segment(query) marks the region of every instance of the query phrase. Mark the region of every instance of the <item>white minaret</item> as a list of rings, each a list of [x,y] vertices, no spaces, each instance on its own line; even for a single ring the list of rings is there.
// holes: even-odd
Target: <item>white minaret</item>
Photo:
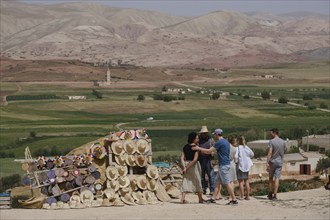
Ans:
[[[111,81],[111,73],[109,68],[108,66],[107,75],[106,84],[109,85],[110,85]]]

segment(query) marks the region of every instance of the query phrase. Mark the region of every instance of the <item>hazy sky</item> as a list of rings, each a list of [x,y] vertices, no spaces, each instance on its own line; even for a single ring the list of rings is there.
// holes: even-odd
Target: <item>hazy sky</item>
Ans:
[[[300,11],[307,11],[325,14],[329,14],[330,9],[329,0],[215,0],[211,1],[207,0],[160,0],[147,0],[142,1],[138,0],[121,0],[119,1],[109,0],[36,0],[21,0],[21,1],[33,3],[53,4],[67,2],[96,2],[107,5],[117,7],[131,8],[151,10],[159,11],[175,15],[188,16],[193,16],[200,15],[219,10],[228,10],[244,12],[258,11],[271,13],[273,14],[277,14]]]

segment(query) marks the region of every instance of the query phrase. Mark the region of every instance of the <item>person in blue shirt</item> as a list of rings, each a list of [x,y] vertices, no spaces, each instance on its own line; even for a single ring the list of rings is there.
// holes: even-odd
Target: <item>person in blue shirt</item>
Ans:
[[[238,203],[236,198],[234,192],[232,185],[230,184],[231,180],[230,173],[230,143],[222,136],[223,134],[223,130],[221,129],[214,129],[216,130],[212,133],[214,136],[215,142],[214,146],[210,147],[209,149],[205,149],[200,147],[193,147],[193,150],[197,150],[204,154],[208,154],[217,153],[218,157],[218,167],[219,165],[218,173],[216,179],[216,184],[214,192],[211,199],[207,201],[211,203],[216,203],[215,201],[221,184],[225,185],[230,196],[231,200],[227,205],[237,205]]]

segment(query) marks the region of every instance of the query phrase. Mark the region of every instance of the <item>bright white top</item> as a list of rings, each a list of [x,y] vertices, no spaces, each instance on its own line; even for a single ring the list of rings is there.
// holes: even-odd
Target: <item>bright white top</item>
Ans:
[[[252,150],[247,146],[239,145],[236,152],[235,156],[235,160],[238,164],[238,168],[243,172],[248,172],[253,165],[251,158],[253,158],[254,154]]]

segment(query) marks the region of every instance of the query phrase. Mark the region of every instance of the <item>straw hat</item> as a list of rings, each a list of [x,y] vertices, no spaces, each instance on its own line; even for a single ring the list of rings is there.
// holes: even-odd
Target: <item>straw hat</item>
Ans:
[[[124,149],[129,155],[135,153],[136,148],[135,147],[135,143],[131,140],[125,140],[123,144],[124,148]]]
[[[208,133],[209,132],[207,128],[207,126],[202,126],[200,132],[198,133]]]
[[[110,205],[113,206],[124,206],[125,205],[119,197],[119,195],[117,194],[115,194],[115,199],[110,200]]]
[[[140,191],[136,191],[138,192],[134,192],[133,191],[132,196],[135,200],[136,202],[136,204],[143,205],[147,204],[147,202],[146,198],[145,198],[143,193]]]
[[[141,167],[145,167],[147,164],[148,160],[146,156],[142,155],[137,155],[136,158],[136,162],[137,166]]]
[[[93,154],[89,154],[87,155],[83,158],[83,162],[86,166],[90,166],[87,168],[90,169],[91,165],[93,168],[92,163],[94,159]],[[89,172],[93,172],[95,171],[91,171]]]
[[[107,154],[106,150],[103,145],[102,145],[99,143],[95,143],[91,145],[90,149],[90,153],[93,154],[94,157],[98,159],[103,159]]]
[[[67,157],[66,157],[64,161],[64,166],[63,164],[64,167],[73,165],[73,160]]]
[[[85,183],[90,184],[94,184],[96,180],[93,175],[88,175],[84,180]]]
[[[48,203],[44,203],[42,206],[43,209],[50,209],[50,205]]]
[[[73,175],[77,177],[78,175],[79,177],[80,173],[79,169],[75,168],[72,172]]]
[[[120,155],[115,155],[115,160],[118,165],[125,166],[126,164],[126,160],[128,155],[125,153],[124,153]]]
[[[21,167],[23,171],[27,171],[29,168],[29,164],[26,162],[22,163],[22,166]]]
[[[117,181],[119,180],[110,180],[112,181],[108,180],[107,181],[106,185],[107,183],[107,188],[109,188],[115,191],[115,192],[119,190],[120,186],[119,182]]]
[[[113,206],[110,202],[108,198],[104,198],[102,202],[101,207],[108,207]]]
[[[103,201],[103,199],[101,198],[96,198],[96,200],[93,200],[91,203],[91,207],[100,207],[102,205]]]
[[[58,208],[57,203],[53,203],[51,204],[50,205],[50,209],[53,210],[59,209]]]
[[[159,202],[154,192],[146,190],[147,191],[143,191],[144,196],[146,199],[148,204],[155,204],[159,203]]]
[[[136,144],[136,150],[139,154],[143,154],[147,153],[150,149],[149,148],[149,144],[145,139],[141,139],[137,141]]]
[[[149,178],[155,179],[159,178],[159,174],[158,169],[157,167],[153,165],[149,165],[147,168],[146,173]]]
[[[147,189],[147,181],[148,183],[146,176],[144,175],[139,175],[137,179],[137,184],[140,189],[145,190]]]
[[[104,194],[108,200],[114,199],[115,197],[116,192],[112,189],[108,188],[104,190]]]
[[[74,192],[70,198],[70,202],[74,201],[78,203],[82,202],[81,201],[80,197],[78,193],[74,194]]]
[[[147,184],[147,186],[148,190],[153,191],[157,190],[158,186],[158,181],[154,179],[148,179]]]
[[[137,179],[136,175],[129,175],[128,177],[130,181],[130,186],[133,191],[134,191],[138,190]]]
[[[116,133],[117,132],[111,132],[109,136],[108,140],[112,142],[115,141],[119,140],[119,138]]]
[[[128,172],[128,170],[127,166],[117,166],[117,168],[119,176],[127,176]]]
[[[127,194],[124,195],[126,196],[121,196],[121,199],[125,204],[130,205],[135,205],[134,199],[131,195],[127,193]]]
[[[123,144],[124,143],[120,140],[119,140],[115,142],[112,142],[111,147],[112,152],[117,155],[120,155],[124,153]]]
[[[65,193],[60,196],[60,200],[63,202],[68,202],[70,199],[70,195],[67,193]]]
[[[120,188],[125,188],[129,186],[130,182],[129,178],[126,176],[120,176],[118,179],[119,184]]]
[[[66,181],[70,181],[74,180],[75,177],[70,173],[68,173],[68,176],[64,177]]]
[[[81,202],[87,206],[91,206],[92,201],[94,200],[94,196],[92,192],[88,190],[85,190],[80,193],[80,198]]]
[[[123,188],[119,189],[119,195],[122,197],[126,195],[127,194],[131,195],[132,191],[133,190],[129,187],[125,187],[127,188]]]
[[[165,187],[165,188],[168,194],[171,198],[179,198],[181,193],[179,189],[173,185],[171,184],[170,184]]]
[[[121,140],[130,140],[134,139],[135,135],[134,133],[136,132],[132,132],[130,131],[126,130],[121,132],[119,137],[120,137]]]
[[[114,180],[118,178],[118,171],[116,167],[112,166],[108,166],[106,169],[106,177],[110,180]]]
[[[59,176],[55,178],[57,184],[58,183],[62,183],[66,181],[66,179],[64,177],[60,176]]]
[[[64,174],[65,170],[62,168],[58,168],[54,169],[56,177],[60,177],[64,176]]]
[[[36,161],[38,169],[42,170],[46,165],[46,158],[43,156],[38,156],[36,159]]]
[[[136,137],[139,139],[148,139],[149,138],[147,134],[146,133],[146,129],[144,128],[140,130],[137,130],[136,133]]]
[[[136,165],[135,161],[136,159],[134,155],[127,155],[126,160],[126,164],[129,166],[135,166]]]

